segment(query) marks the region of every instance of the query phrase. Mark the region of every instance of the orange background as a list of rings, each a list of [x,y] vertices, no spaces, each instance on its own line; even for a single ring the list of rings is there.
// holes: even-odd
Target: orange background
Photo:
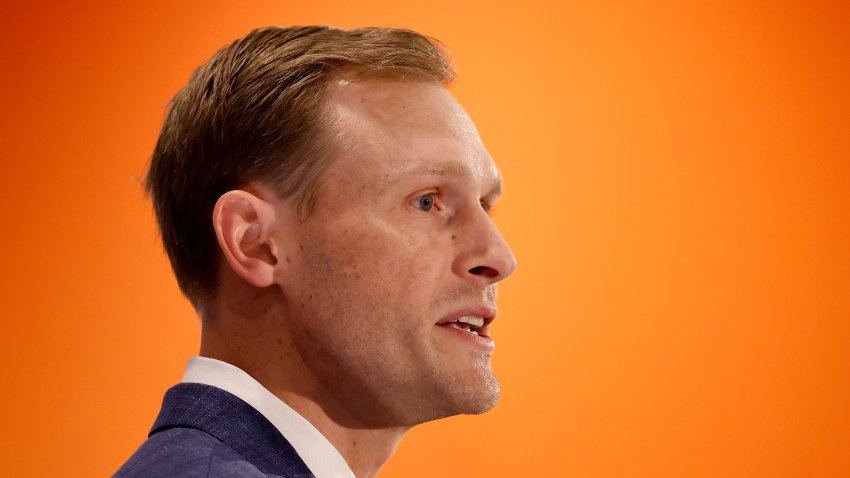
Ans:
[[[519,258],[519,269],[502,287],[495,366],[503,384],[503,400],[490,414],[439,421],[412,430],[381,477],[481,476],[590,477],[850,477],[850,5],[846,2],[756,1],[406,2],[357,1],[245,2],[156,0],[145,2],[29,2],[4,6],[0,43],[2,58],[0,122],[2,165],[0,259],[2,302],[0,444],[3,476],[104,476],[113,473],[144,439],[166,389],[179,380],[186,361],[197,350],[199,323],[177,290],[139,184],[169,99],[214,51],[253,28],[273,24],[393,25],[413,28],[443,40],[452,50],[461,76],[452,90],[472,115],[506,179],[506,194],[495,216]]]

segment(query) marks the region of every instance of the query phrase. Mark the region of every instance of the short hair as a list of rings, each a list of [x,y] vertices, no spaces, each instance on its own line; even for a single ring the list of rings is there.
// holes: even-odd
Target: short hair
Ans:
[[[446,52],[437,41],[410,30],[390,28],[366,28],[345,30],[323,26],[271,27],[255,30],[219,51],[206,63],[194,71],[187,84],[171,101],[151,161],[144,188],[152,200],[163,243],[181,290],[197,309],[217,293],[219,249],[212,223],[212,212],[219,197],[228,191],[256,183],[267,185],[281,197],[296,197],[300,212],[308,215],[327,154],[323,154],[330,139],[324,108],[325,88],[331,72],[346,70],[357,76],[433,81],[446,86],[454,79],[454,70]]]

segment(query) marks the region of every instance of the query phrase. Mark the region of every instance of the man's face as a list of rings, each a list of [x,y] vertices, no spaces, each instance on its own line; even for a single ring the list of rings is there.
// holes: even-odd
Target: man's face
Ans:
[[[472,334],[482,320],[488,324],[495,313],[496,283],[513,273],[516,258],[487,214],[500,192],[500,177],[471,120],[446,90],[435,83],[385,80],[336,80],[329,84],[328,107],[334,124],[330,127],[344,139],[325,170],[312,214],[293,231],[280,231],[281,242],[290,245],[279,264],[285,311],[298,349],[308,368],[347,409],[347,417],[357,417],[360,425],[405,426],[460,413],[480,413],[493,407],[499,397],[499,384],[489,365],[493,347],[487,324]]]

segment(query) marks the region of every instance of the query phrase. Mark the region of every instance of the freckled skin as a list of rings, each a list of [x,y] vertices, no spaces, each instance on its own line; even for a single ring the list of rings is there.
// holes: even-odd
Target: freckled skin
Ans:
[[[312,214],[293,231],[276,231],[276,239],[288,253],[276,276],[283,295],[283,315],[290,324],[294,343],[308,370],[347,410],[336,419],[354,427],[404,427],[460,413],[480,413],[493,407],[499,396],[499,384],[490,367],[490,353],[465,345],[434,324],[447,314],[470,307],[495,305],[496,283],[513,273],[515,258],[480,203],[497,199],[492,186],[499,176],[470,119],[444,88],[433,83],[385,80],[331,82],[327,99],[333,124],[346,138],[323,174],[316,204]],[[421,211],[412,199],[438,189],[440,195],[433,211]],[[426,171],[448,166],[458,170],[454,175],[435,175]],[[283,201],[275,207],[292,207]]]

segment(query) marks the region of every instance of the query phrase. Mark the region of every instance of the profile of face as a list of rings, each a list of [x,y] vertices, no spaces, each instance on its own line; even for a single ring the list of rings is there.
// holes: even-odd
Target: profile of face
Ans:
[[[494,344],[490,336],[490,323],[495,316],[496,285],[515,270],[515,258],[487,212],[500,195],[500,176],[469,117],[448,92],[437,83],[375,79],[362,80],[337,78],[328,84],[327,106],[332,128],[344,139],[324,170],[312,213],[293,230],[278,230],[276,239],[286,251],[276,265],[275,278],[281,288],[284,314],[293,332],[295,345],[309,371],[323,383],[332,384],[335,395],[364,426],[407,426],[460,413],[482,413],[495,405],[501,391],[490,364]]]

